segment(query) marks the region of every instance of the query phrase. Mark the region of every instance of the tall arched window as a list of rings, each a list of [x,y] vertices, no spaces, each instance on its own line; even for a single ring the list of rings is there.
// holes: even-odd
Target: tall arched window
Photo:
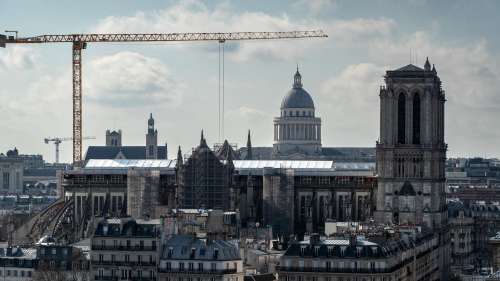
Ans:
[[[404,144],[405,142],[405,132],[406,126],[405,122],[406,114],[406,97],[404,93],[400,93],[398,100],[398,143],[400,144]]]
[[[421,127],[420,120],[421,118],[420,113],[421,109],[421,104],[419,94],[415,94],[413,100],[413,144],[420,144],[420,137]]]

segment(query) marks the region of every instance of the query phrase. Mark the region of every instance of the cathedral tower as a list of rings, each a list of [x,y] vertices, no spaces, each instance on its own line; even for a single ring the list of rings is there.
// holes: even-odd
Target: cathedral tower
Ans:
[[[158,133],[154,126],[154,120],[151,112],[149,120],[148,121],[148,130],[146,136],[146,158],[149,159],[158,159],[158,154],[157,137]]]
[[[380,137],[376,147],[377,151],[377,163],[378,185],[375,218],[379,223],[410,224],[426,225],[434,229],[444,226],[447,221],[447,217],[445,197],[445,163],[447,146],[444,141],[444,111],[445,95],[435,68],[427,60],[423,69],[411,64],[393,71],[387,71],[385,78],[386,85],[380,88]]]
[[[115,131],[116,130],[110,131],[111,130],[106,130],[106,146],[121,147],[122,145],[122,132],[121,130]]]

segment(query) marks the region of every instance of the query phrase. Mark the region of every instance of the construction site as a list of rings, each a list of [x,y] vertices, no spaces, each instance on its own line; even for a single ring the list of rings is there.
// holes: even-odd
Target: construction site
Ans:
[[[83,137],[82,100],[83,96],[82,83],[84,79],[82,75],[83,53],[89,44],[115,43],[182,42],[211,41],[219,44],[218,126],[219,139],[224,136],[224,99],[224,46],[227,41],[260,40],[300,39],[327,37],[322,31],[312,31],[206,33],[126,34],[57,34],[28,37],[20,37],[17,31],[7,31],[10,35],[0,35],[0,47],[7,47],[14,44],[46,44],[67,43],[71,44],[72,56],[72,124],[73,136],[64,138],[60,137],[49,137],[44,139],[45,143],[53,143],[55,147],[55,163],[59,163],[60,143],[72,140],[73,160],[73,171],[69,171],[63,175],[61,181],[66,183],[70,177],[73,185],[89,184],[80,191],[73,191],[69,197],[65,188],[61,186],[60,198],[53,204],[35,216],[12,234],[13,239],[20,244],[32,243],[45,236],[56,237],[65,241],[75,241],[88,235],[92,228],[92,216],[109,216],[130,215],[139,217],[154,216],[157,211],[156,205],[161,203],[171,208],[176,207],[178,202],[191,208],[200,207],[236,210],[236,195],[230,200],[220,198],[231,190],[230,194],[236,194],[232,183],[233,171],[224,169],[222,174],[218,172],[219,168],[214,167],[219,161],[198,160],[191,164],[191,157],[185,169],[179,169],[185,165],[177,164],[178,177],[170,181],[168,188],[163,184],[157,171],[139,170],[127,171],[127,182],[120,178],[123,174],[113,176],[108,180],[103,176],[72,176],[72,173],[80,173],[85,164],[82,149],[82,140],[95,139],[95,137]],[[210,195],[202,200],[197,196],[201,190],[210,190]],[[96,184],[105,186],[106,191],[100,191]],[[157,154],[152,153],[149,157],[157,158]],[[158,198],[165,199],[159,203]],[[214,177],[209,175],[214,173]]]

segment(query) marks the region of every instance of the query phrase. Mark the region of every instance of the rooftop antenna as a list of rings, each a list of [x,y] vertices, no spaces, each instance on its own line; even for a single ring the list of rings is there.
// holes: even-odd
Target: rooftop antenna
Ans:
[[[412,61],[412,50],[410,47],[410,60],[409,62],[411,65]]]

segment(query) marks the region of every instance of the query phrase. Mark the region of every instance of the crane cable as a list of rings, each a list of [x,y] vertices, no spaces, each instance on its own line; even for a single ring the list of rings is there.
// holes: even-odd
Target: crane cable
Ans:
[[[224,122],[225,116],[225,91],[224,87],[225,81],[225,59],[224,55],[225,51],[224,45],[225,41],[221,40],[219,42],[218,65],[218,142],[221,143],[225,133],[224,130],[225,126]]]

